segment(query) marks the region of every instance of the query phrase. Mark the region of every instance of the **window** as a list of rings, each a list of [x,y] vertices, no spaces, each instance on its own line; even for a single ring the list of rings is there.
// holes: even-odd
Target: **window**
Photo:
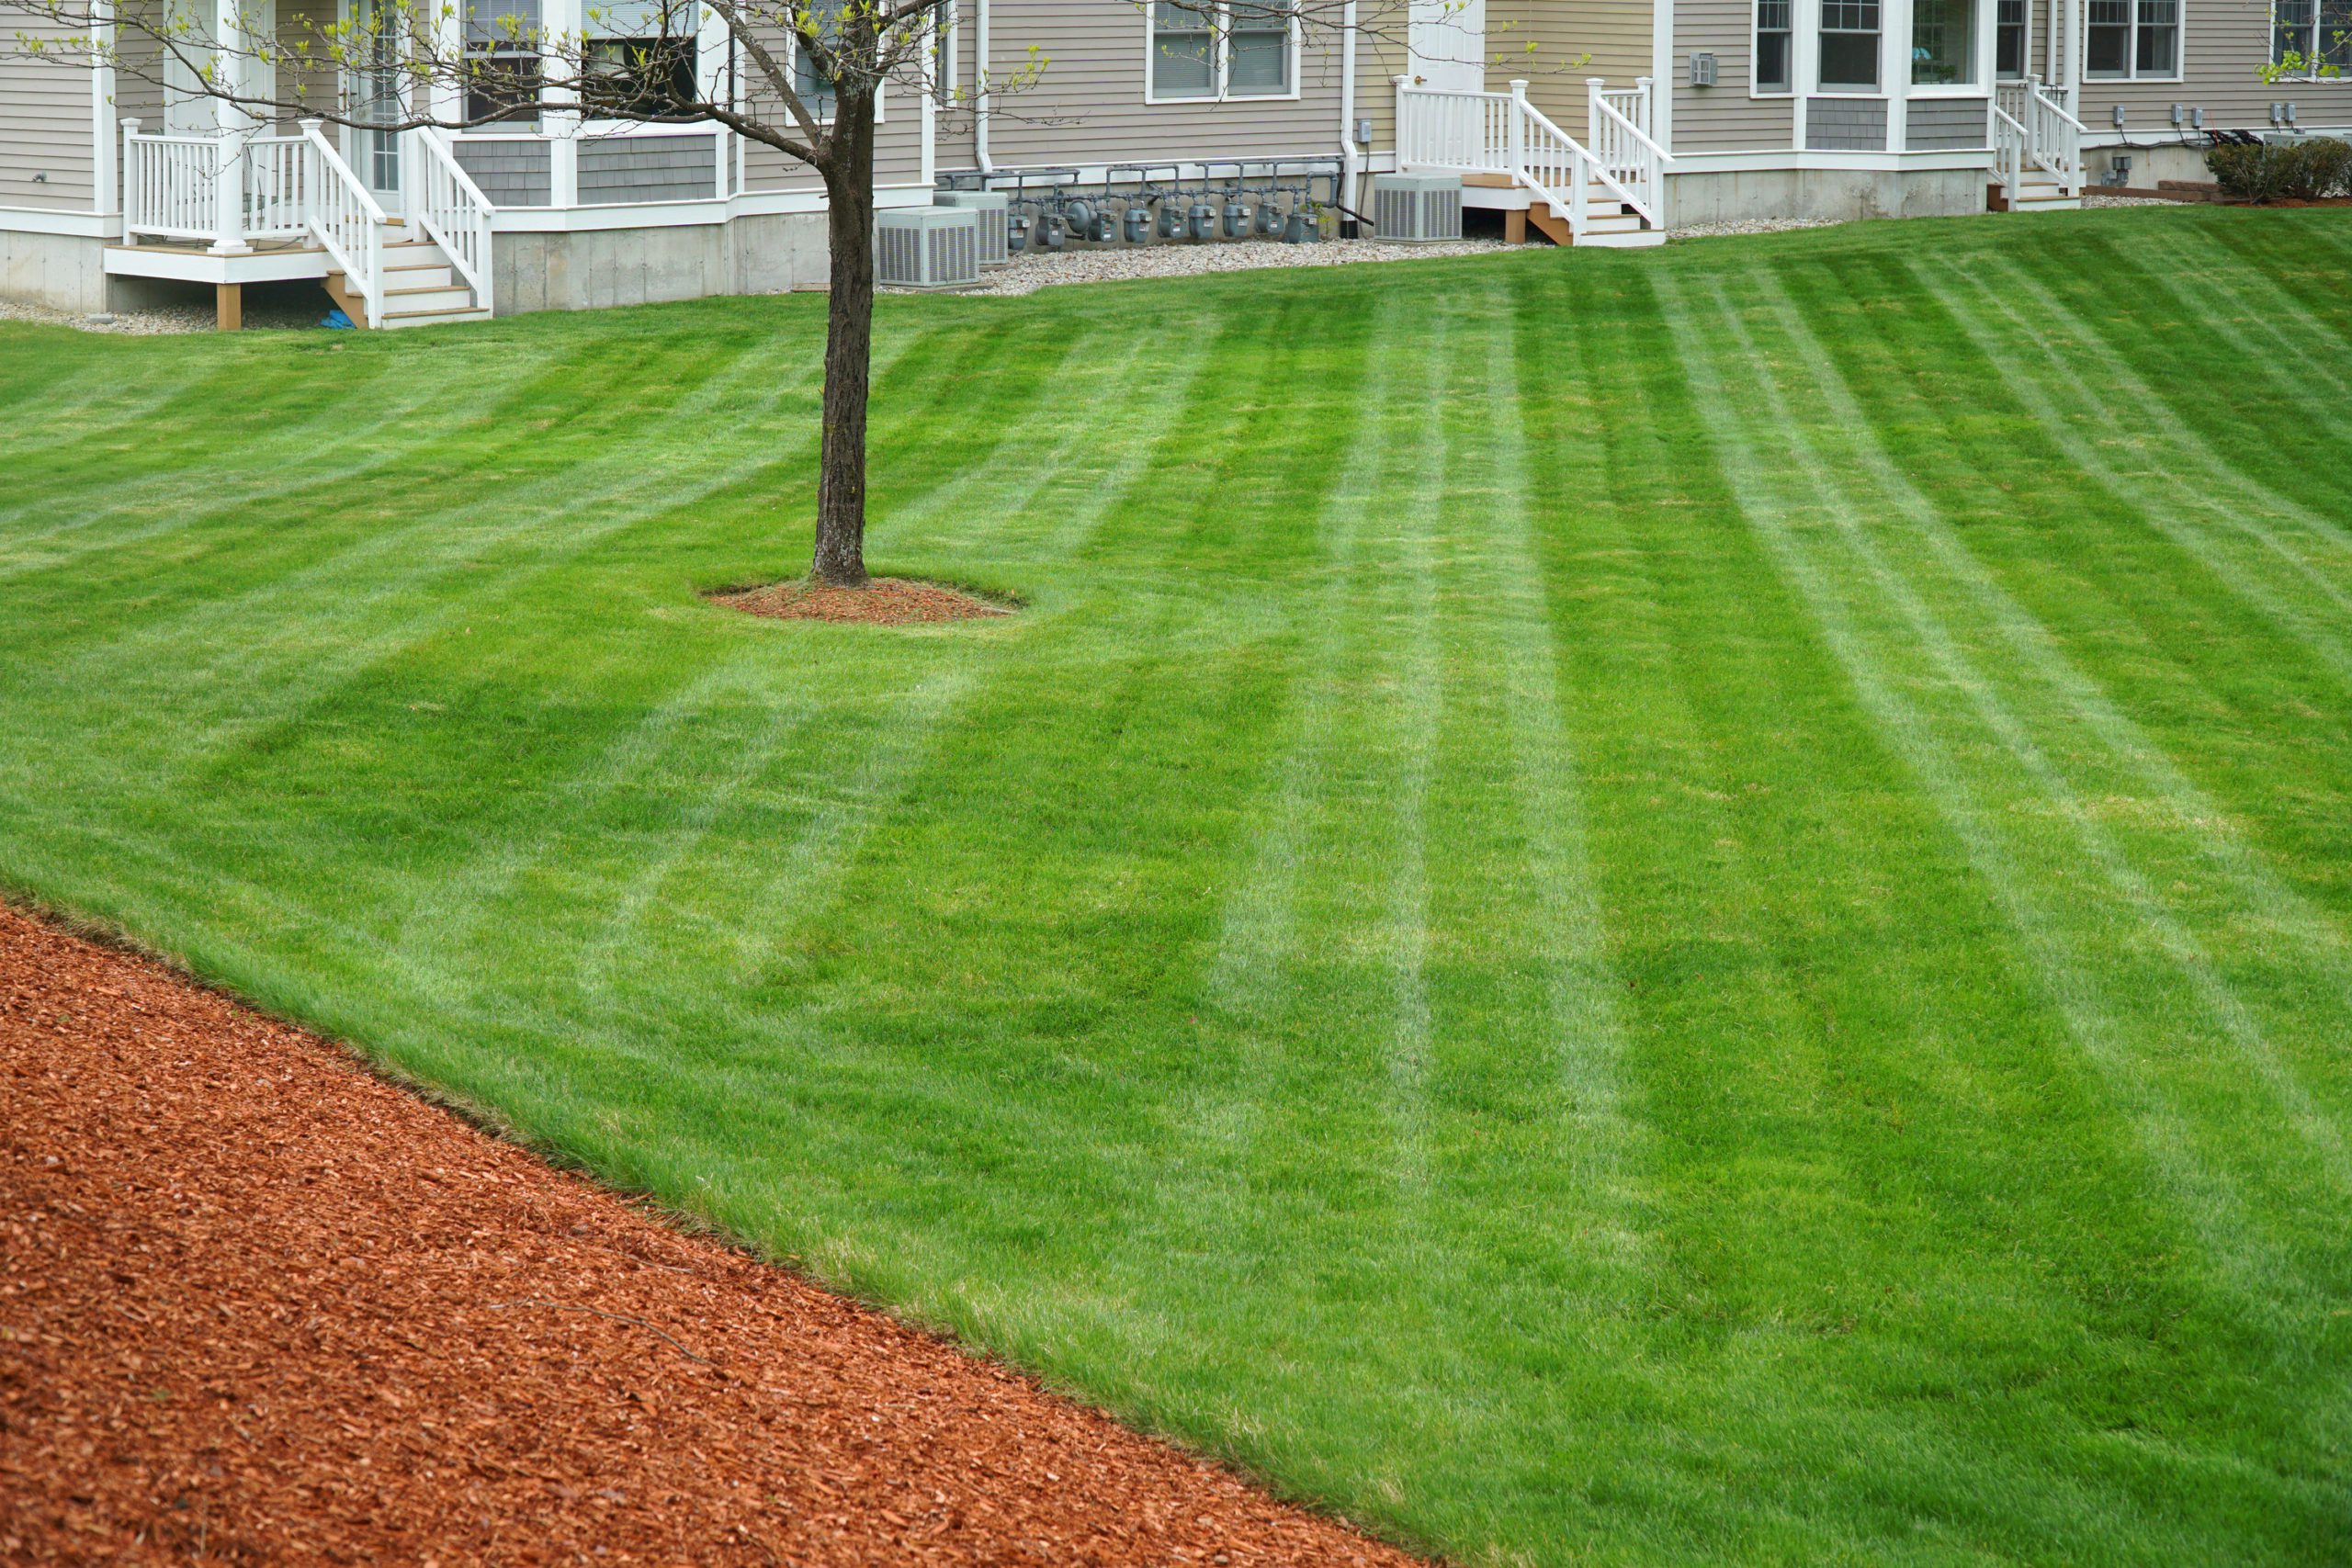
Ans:
[[[1284,97],[1296,96],[1298,0],[1155,0],[1150,14],[1148,95],[1152,101],[1216,100],[1241,97]]]
[[[936,100],[944,106],[956,103],[957,89],[957,62],[956,6],[954,0],[938,0],[932,12],[932,86]]]
[[[1974,48],[1977,14],[1974,0],[1917,0],[1914,7],[1911,79],[1915,85],[1972,85],[1976,80]]]
[[[583,12],[584,102],[592,117],[622,118],[652,118],[676,112],[677,107],[701,98],[696,70],[697,6],[690,0],[592,0]]]
[[[2335,78],[2352,72],[2352,0],[2274,0],[2271,62],[2293,78]]]
[[[1152,96],[1164,99],[1211,98],[1217,96],[1217,42],[1214,23],[1206,8],[1159,0],[1155,6],[1151,73]]]
[[[2138,0],[2138,31],[2134,74],[2143,77],[2171,77],[2178,73],[2179,0]]]
[[[1291,71],[1294,0],[1231,0],[1227,64],[1227,92],[1234,96],[1285,96],[1292,90]]]
[[[2029,24],[2027,15],[2027,0],[1997,0],[1996,19],[1996,74],[1999,79],[2008,81],[2021,80],[2027,73],[2029,43]]]
[[[527,130],[537,126],[542,62],[538,53],[540,25],[538,0],[466,0],[463,15],[465,32],[466,119],[469,123]]]
[[[1755,93],[1789,93],[1792,89],[1792,0],[1757,0],[1755,37],[1751,89]]]
[[[2102,79],[2171,78],[2179,75],[2180,0],[2088,0],[2085,76]]]
[[[1822,0],[1821,16],[1819,85],[1823,91],[1875,91],[1880,86],[1880,0]]]

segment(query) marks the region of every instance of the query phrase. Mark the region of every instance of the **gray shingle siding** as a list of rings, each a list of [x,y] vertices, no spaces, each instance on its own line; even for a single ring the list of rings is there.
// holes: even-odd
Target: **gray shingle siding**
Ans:
[[[535,139],[518,138],[508,140],[468,140],[456,143],[457,160],[493,205],[503,208],[548,205],[552,198],[550,144]]]
[[[1807,148],[1813,151],[1885,151],[1887,147],[1887,105],[1882,101],[1814,97],[1807,101]]]
[[[619,137],[582,141],[578,154],[579,199],[584,204],[644,202],[711,198],[716,193],[717,169],[714,139],[707,135],[663,137]]]
[[[1908,106],[1906,141],[1908,150],[1914,152],[1982,149],[1989,145],[1989,112],[1985,99],[1914,99]]]

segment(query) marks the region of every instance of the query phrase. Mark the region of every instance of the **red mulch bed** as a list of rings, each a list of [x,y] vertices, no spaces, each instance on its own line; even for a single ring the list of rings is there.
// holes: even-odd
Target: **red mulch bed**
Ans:
[[[905,579],[875,578],[865,588],[850,589],[798,581],[709,594],[712,602],[761,617],[895,626],[942,623],[1011,615],[1011,608],[944,585]]]
[[[166,970],[0,906],[0,1561],[795,1563],[1408,1563],[1407,1557],[1001,1370],[708,1240],[686,1235],[373,1077],[336,1047],[250,1011]]]

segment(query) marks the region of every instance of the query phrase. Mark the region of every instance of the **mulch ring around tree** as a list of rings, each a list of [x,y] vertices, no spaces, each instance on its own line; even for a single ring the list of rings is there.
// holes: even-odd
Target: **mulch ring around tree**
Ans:
[[[713,603],[760,617],[894,626],[941,623],[1010,615],[1014,608],[947,585],[913,580],[876,577],[861,588],[836,587],[805,580],[715,592],[707,595]]]
[[[1066,1563],[1406,1564],[1411,1560],[1334,1521],[1281,1504],[1231,1474],[880,1314],[656,1218],[374,1077],[343,1051],[137,958],[0,904],[0,1561],[291,1562]]]

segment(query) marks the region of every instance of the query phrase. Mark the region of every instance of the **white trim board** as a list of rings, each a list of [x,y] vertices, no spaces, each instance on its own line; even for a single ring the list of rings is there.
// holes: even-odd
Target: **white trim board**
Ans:
[[[822,189],[777,191],[750,190],[723,198],[549,209],[503,208],[494,214],[493,232],[582,232],[616,230],[710,226],[746,217],[822,213],[826,207]],[[875,203],[879,210],[933,206],[933,186],[924,184],[876,187]]]

